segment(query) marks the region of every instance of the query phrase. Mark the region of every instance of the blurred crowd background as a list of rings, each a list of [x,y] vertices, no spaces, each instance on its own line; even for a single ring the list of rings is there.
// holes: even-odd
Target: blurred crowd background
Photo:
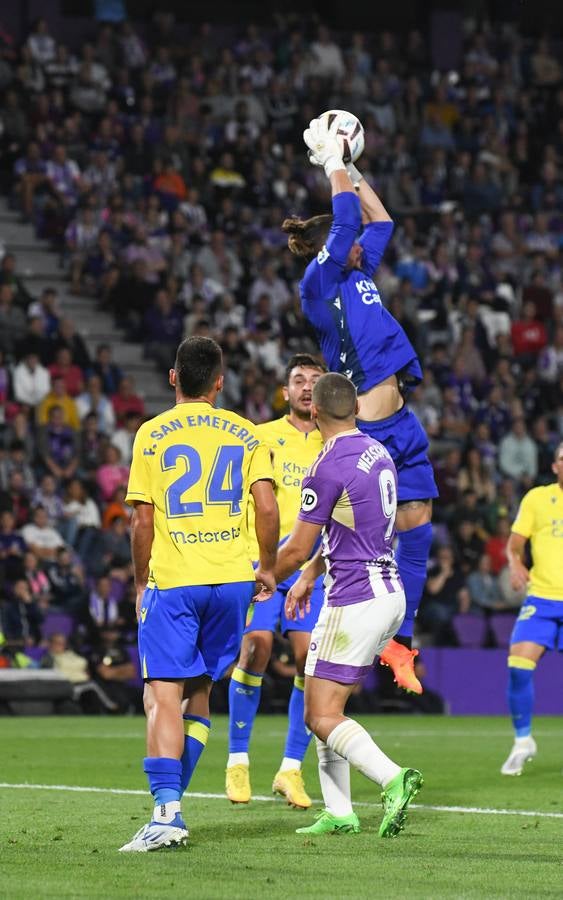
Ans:
[[[551,34],[529,37],[509,22],[466,20],[456,67],[440,69],[425,31],[332,30],[315,16],[277,15],[269,26],[197,24],[178,34],[172,13],[156,13],[148,23],[92,21],[88,40],[64,45],[47,18],[36,21],[21,41],[2,24],[0,11],[0,188],[8,204],[57,255],[72,293],[113,316],[116,332],[139,344],[163,385],[177,345],[187,335],[211,335],[224,347],[226,371],[222,403],[259,423],[285,413],[281,384],[284,364],[293,352],[319,350],[300,309],[298,287],[303,265],[289,254],[279,225],[287,214],[307,215],[329,211],[330,193],[323,171],[308,165],[301,136],[310,119],[328,107],[352,110],[366,127],[366,148],[358,164],[395,219],[395,233],[376,278],[384,302],[403,326],[421,358],[426,377],[408,398],[428,432],[440,495],[435,505],[435,544],[417,628],[420,646],[462,643],[463,620],[513,614],[523,598],[510,588],[504,547],[523,491],[551,480],[553,451],[563,435],[563,182],[563,118],[562,43]],[[134,434],[148,412],[128,373],[113,356],[111,342],[90,349],[80,334],[80,322],[63,317],[55,288],[36,293],[20,269],[18,255],[5,251],[0,269],[0,665],[73,665],[78,693],[92,709],[135,709],[135,617],[128,530],[130,510],[123,503]],[[291,659],[282,645],[274,678],[290,675]],[[494,630],[484,628],[484,645],[495,646]]]

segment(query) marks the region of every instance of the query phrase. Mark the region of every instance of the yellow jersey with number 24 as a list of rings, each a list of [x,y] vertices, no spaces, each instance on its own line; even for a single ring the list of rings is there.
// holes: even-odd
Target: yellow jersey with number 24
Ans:
[[[241,528],[245,521],[251,484],[262,479],[273,480],[273,471],[268,448],[263,444],[253,423],[234,413],[200,401],[180,403],[143,424],[136,435],[126,501],[131,504],[142,501],[154,506],[154,536],[152,545],[148,586],[161,589],[204,584],[219,584],[253,580],[254,576],[246,538]]]

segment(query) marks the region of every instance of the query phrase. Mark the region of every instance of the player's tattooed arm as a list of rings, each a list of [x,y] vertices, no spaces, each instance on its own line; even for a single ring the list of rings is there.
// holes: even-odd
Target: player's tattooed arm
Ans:
[[[137,502],[134,508],[131,523],[131,547],[137,602],[137,619],[140,614],[142,596],[147,584],[149,573],[149,565],[154,534],[154,509],[153,504]]]

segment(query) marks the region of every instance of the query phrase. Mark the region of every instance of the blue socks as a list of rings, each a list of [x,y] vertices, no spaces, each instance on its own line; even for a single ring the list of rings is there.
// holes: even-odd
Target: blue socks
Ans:
[[[182,763],[177,759],[162,757],[146,757],[144,761],[143,767],[148,779],[150,791],[154,798],[156,805],[163,805],[174,801],[179,802],[181,795],[181,785]]]
[[[406,612],[404,620],[396,636],[411,638],[413,634],[415,616],[420,603],[427,575],[427,562],[429,557],[432,541],[432,523],[427,523],[413,529],[398,533],[398,543],[396,553],[396,559],[399,571],[404,587],[406,598]]]
[[[534,688],[533,679],[536,663],[523,657],[510,655],[508,658],[509,674],[508,690],[507,694],[508,702],[516,737],[528,737],[531,733],[531,724],[534,700]]]
[[[191,778],[207,742],[210,728],[210,720],[205,718],[187,714],[183,716],[185,737],[184,742],[184,749],[181,760],[181,793],[183,794],[189,785]]]
[[[304,722],[304,677],[295,675],[294,684],[289,703],[288,714],[289,722],[284,754],[285,758],[303,761],[313,733],[307,731]]]
[[[232,674],[229,689],[229,753],[248,753],[249,745],[253,726],[260,702],[263,675],[250,672],[236,666]]]

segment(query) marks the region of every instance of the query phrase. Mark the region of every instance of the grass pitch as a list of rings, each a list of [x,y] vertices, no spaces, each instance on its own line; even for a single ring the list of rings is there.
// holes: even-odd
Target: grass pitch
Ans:
[[[213,723],[210,740],[190,789],[198,795],[184,798],[183,809],[191,834],[188,849],[122,856],[116,851],[149,817],[152,806],[146,788],[140,762],[144,754],[144,721],[139,718],[92,718],[0,719],[0,898],[19,898],[217,898],[235,900],[310,898],[455,898],[559,897],[563,896],[563,722],[558,719],[536,719],[534,732],[540,753],[521,778],[500,777],[499,769],[513,741],[507,718],[363,717],[362,721],[384,750],[401,764],[421,768],[426,781],[401,836],[386,841],[376,837],[381,815],[378,789],[364,778],[353,774],[353,794],[363,829],[361,834],[311,839],[294,833],[295,827],[312,822],[312,813],[288,809],[282,801],[270,801],[271,782],[282,756],[286,719],[279,717],[258,717],[252,745],[252,786],[257,798],[247,807],[232,807],[222,796],[227,743],[227,721],[218,717]],[[306,783],[312,796],[320,799],[314,748],[309,748],[305,768]],[[99,792],[66,790],[63,786],[99,788]],[[43,790],[39,785],[60,786]]]

